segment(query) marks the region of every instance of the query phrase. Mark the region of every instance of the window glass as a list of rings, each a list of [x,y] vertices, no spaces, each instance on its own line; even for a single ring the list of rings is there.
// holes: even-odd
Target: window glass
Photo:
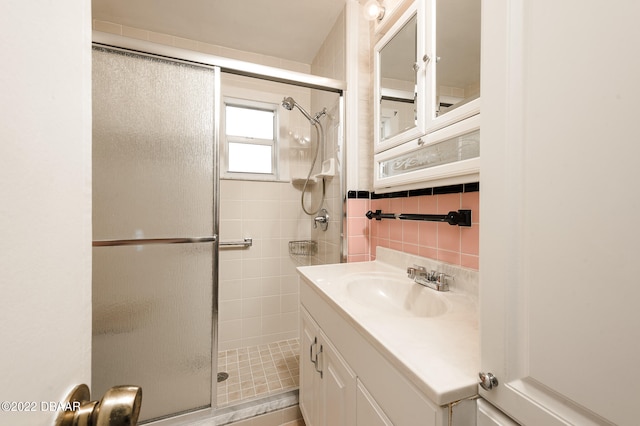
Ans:
[[[272,146],[266,145],[260,145],[245,143],[239,143],[229,142],[228,146],[229,158],[228,172],[255,173],[269,174],[273,173],[272,166]]]
[[[226,98],[224,111],[225,115],[224,120],[225,144],[223,161],[225,165],[224,173],[225,177],[232,178],[269,180],[277,179],[277,137],[276,129],[278,105],[255,101]]]
[[[274,127],[274,120],[275,112],[272,110],[261,110],[253,108],[226,105],[226,134],[229,136],[238,136],[250,138],[273,139]]]

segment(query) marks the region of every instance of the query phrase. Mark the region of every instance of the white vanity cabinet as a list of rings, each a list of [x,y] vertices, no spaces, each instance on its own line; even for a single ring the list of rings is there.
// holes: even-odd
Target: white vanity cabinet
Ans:
[[[440,185],[477,181],[479,177],[479,154],[480,70],[480,0],[426,0],[411,3],[402,16],[388,18],[393,25],[376,44],[374,54],[374,189],[423,187],[427,181]]]
[[[300,389],[299,405],[308,426],[351,426],[355,424],[356,412],[356,376],[346,363],[342,359],[331,343],[305,309],[301,309],[300,316],[301,326]]]
[[[301,278],[300,293],[301,346],[300,351],[300,409],[308,426],[466,426],[473,426],[475,422],[475,401],[468,399],[440,406],[431,401],[408,377],[407,373],[389,358],[352,320],[320,295],[312,283]]]
[[[639,177],[638,112],[640,61],[637,57],[639,2],[611,2],[604,8],[585,8],[583,3],[548,0],[497,0],[483,2],[483,71],[483,135],[481,211],[482,221],[480,276],[481,371],[495,375],[498,385],[479,394],[521,425],[608,425],[631,426],[640,424],[637,401],[640,391],[640,316],[638,308],[640,297],[638,250],[640,227],[633,221],[619,220],[620,216],[640,209],[640,192],[634,187]],[[562,109],[553,108],[553,99],[567,100]],[[592,52],[605,52],[606,59],[593,61]]]
[[[299,405],[308,426],[389,426],[393,425],[376,402],[356,376],[306,310],[302,308],[300,314],[301,328],[300,389]]]
[[[356,426],[394,426],[386,416],[383,411],[361,382],[358,380],[357,384],[356,407],[357,412],[356,415]]]

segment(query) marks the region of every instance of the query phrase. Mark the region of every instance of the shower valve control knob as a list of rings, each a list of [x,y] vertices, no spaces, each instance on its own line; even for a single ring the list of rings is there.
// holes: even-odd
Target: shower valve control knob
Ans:
[[[330,218],[326,209],[322,209],[321,211],[320,209],[320,214],[314,218],[314,222],[313,225],[316,229],[319,222],[323,231],[326,231],[328,226],[329,221],[329,217]]]

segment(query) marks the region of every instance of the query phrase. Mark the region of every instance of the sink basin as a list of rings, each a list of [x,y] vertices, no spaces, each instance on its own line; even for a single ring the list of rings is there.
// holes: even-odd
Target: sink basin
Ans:
[[[416,283],[408,278],[404,278],[392,273],[369,272],[365,273],[348,275],[343,277],[343,281],[346,285],[347,295],[353,301],[381,313],[397,316],[412,317],[433,317],[441,315],[448,311],[449,305],[444,295]]]

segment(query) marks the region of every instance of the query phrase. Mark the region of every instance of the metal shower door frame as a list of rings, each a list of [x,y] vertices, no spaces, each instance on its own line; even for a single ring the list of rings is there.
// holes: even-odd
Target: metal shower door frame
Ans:
[[[211,94],[213,102],[213,137],[211,141],[212,145],[213,180],[212,185],[212,229],[210,235],[193,237],[189,236],[177,236],[169,238],[150,238],[106,240],[93,240],[92,247],[104,247],[182,244],[191,244],[212,243],[212,265],[211,338],[211,374],[210,407],[206,409],[195,409],[189,412],[178,413],[174,416],[152,420],[153,425],[170,425],[176,422],[183,422],[185,417],[197,419],[204,416],[209,417],[215,412],[217,395],[218,331],[218,298],[219,294],[218,283],[219,261],[219,233],[220,189],[219,156],[221,89],[221,72],[220,67],[197,62],[187,61],[159,54],[152,53],[93,42],[93,47],[147,57],[160,59],[167,62],[182,63],[197,67],[209,69],[213,72],[213,90]],[[249,244],[245,241],[240,244]]]

